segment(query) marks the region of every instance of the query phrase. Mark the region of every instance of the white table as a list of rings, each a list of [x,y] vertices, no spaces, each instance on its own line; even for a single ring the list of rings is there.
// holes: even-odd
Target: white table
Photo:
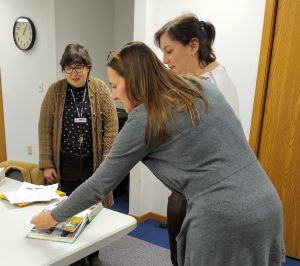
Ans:
[[[0,199],[0,265],[20,266],[53,265],[57,266],[62,265],[68,265],[94,252],[120,238],[136,228],[136,221],[133,217],[114,211],[104,208],[95,218],[91,223],[89,223],[73,244],[25,238],[32,227],[30,223],[31,217],[43,210],[48,203],[36,203],[22,208],[13,206],[7,201]],[[5,183],[0,188],[0,192],[5,192],[17,190],[22,183],[5,177]]]

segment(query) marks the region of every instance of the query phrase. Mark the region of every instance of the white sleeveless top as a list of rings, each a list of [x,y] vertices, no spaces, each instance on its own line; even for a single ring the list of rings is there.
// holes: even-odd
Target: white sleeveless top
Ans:
[[[221,92],[224,96],[227,101],[235,112],[238,117],[239,117],[239,108],[238,97],[236,89],[225,68],[223,65],[218,65],[216,68],[209,72],[207,72],[201,75],[201,77],[202,77],[216,85],[217,87]]]

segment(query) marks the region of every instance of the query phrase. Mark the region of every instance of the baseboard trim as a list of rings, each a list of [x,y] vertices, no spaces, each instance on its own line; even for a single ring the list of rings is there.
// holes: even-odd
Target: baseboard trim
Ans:
[[[167,220],[166,216],[164,216],[160,214],[152,212],[147,212],[149,213],[146,213],[140,216],[132,215],[134,214],[128,214],[133,217],[137,220],[137,223],[141,223],[147,220],[151,219],[156,220],[162,222],[166,222]]]

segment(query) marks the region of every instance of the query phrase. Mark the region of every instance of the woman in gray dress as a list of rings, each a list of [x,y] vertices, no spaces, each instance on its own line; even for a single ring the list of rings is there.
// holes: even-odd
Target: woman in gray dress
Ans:
[[[32,218],[31,222],[40,228],[48,228],[99,201],[120,182],[137,162],[141,161],[170,189],[184,195],[187,200],[187,212],[180,233],[177,238],[178,258],[178,265],[213,266],[267,266],[280,266],[285,256],[283,237],[283,216],[281,203],[274,188],[249,147],[239,121],[218,89],[211,83],[192,77],[181,77],[165,67],[151,50],[142,42],[131,42],[124,46],[119,51],[110,53],[108,60],[108,75],[112,88],[113,98],[120,100],[128,114],[128,120],[118,135],[108,156],[92,176],[72,193],[67,200],[51,211],[42,213]]]

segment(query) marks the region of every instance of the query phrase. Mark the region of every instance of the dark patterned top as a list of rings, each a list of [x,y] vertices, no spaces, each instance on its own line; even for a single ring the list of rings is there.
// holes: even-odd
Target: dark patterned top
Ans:
[[[85,86],[80,88],[75,88],[68,84],[64,109],[62,126],[61,145],[61,149],[62,151],[77,155],[92,154],[93,145],[92,140],[92,134],[91,113],[88,90]],[[75,118],[80,118],[78,117],[86,118],[86,122],[82,123],[75,122]]]

